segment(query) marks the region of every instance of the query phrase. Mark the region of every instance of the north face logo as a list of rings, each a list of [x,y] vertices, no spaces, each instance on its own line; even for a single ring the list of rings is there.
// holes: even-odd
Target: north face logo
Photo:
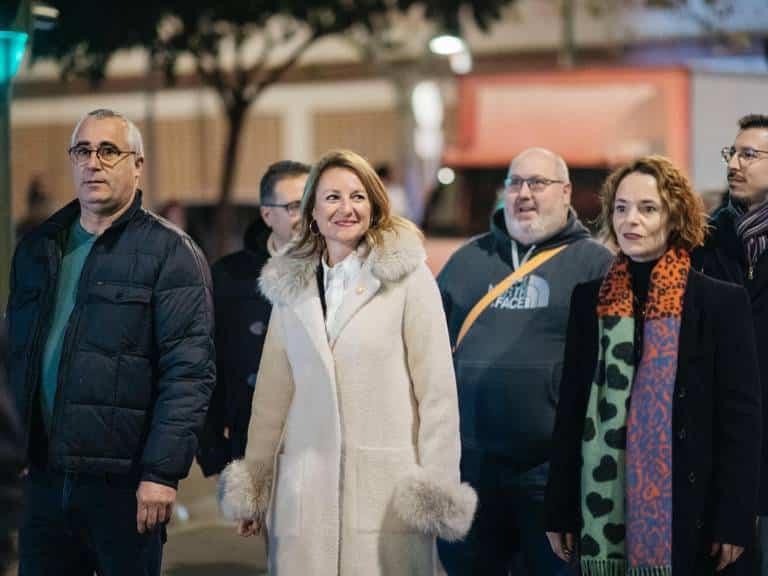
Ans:
[[[530,309],[547,307],[549,303],[550,291],[549,284],[544,278],[534,275],[529,275],[514,284],[494,301],[491,307],[497,309]],[[494,287],[492,285],[489,290]]]

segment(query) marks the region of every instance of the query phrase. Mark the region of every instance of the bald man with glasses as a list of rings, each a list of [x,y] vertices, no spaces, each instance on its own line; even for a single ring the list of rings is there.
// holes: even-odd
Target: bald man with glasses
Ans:
[[[452,256],[438,278],[453,346],[459,398],[462,445],[462,480],[470,483],[480,496],[474,525],[464,543],[439,542],[440,557],[449,576],[506,576],[524,569],[527,576],[552,576],[569,573],[569,568],[550,551],[545,534],[543,502],[572,288],[577,284],[605,275],[612,257],[608,250],[593,240],[570,206],[571,186],[567,165],[560,156],[546,149],[532,148],[522,152],[511,162],[504,184],[504,204],[493,214],[490,232],[470,240]]]

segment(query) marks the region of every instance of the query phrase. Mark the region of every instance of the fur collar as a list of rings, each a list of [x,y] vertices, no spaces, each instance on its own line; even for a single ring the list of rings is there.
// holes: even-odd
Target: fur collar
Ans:
[[[368,269],[376,277],[384,283],[397,283],[413,271],[427,258],[421,237],[413,231],[399,226],[394,232],[383,232],[383,243],[373,247],[367,255],[368,245],[362,245],[357,251],[364,260],[363,270]],[[260,288],[265,297],[273,304],[287,304],[295,300],[311,282],[315,282],[319,256],[315,255],[305,258],[297,258],[281,253],[271,258],[264,267],[259,280]]]

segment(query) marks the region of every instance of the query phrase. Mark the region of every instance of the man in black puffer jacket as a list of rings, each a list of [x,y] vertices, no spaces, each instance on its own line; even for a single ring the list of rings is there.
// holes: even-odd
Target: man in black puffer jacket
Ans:
[[[29,466],[19,544],[21,574],[160,574],[164,525],[170,518],[178,482],[188,474],[215,381],[212,296],[209,269],[199,249],[183,232],[142,208],[138,182],[144,160],[141,136],[136,126],[115,111],[99,110],[87,114],[74,130],[69,151],[77,198],[24,238],[14,254],[9,305],[9,384],[15,396],[23,427],[25,455]]]

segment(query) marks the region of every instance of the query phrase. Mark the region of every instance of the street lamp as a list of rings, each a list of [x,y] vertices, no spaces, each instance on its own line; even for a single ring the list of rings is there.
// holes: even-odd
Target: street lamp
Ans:
[[[0,83],[9,84],[17,72],[23,57],[28,36],[27,32],[0,30]]]
[[[432,37],[428,43],[428,48],[434,55],[448,57],[451,69],[456,75],[463,75],[469,73],[472,69],[472,57],[468,44],[462,37],[460,30],[459,13],[448,14],[447,20],[441,27],[437,34]]]
[[[466,50],[466,45],[462,38],[457,34],[445,32],[435,36],[429,41],[429,50],[435,54],[443,56],[448,56],[459,53]]]

